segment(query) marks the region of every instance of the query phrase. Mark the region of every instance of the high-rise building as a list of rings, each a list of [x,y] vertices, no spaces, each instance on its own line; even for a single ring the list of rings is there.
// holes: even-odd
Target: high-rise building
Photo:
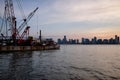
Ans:
[[[82,42],[80,43],[84,44],[85,43],[84,38],[82,38]]]
[[[103,44],[103,43],[102,39],[98,39],[96,43],[97,44]]]
[[[109,40],[107,39],[103,39],[103,44],[109,44]]]
[[[59,43],[57,44],[62,44],[62,40],[60,39],[59,38],[57,42]]]
[[[92,39],[91,43],[94,44],[96,44],[97,40],[97,37],[96,37],[92,38]]]
[[[63,39],[63,44],[67,44],[67,39],[65,35]]]
[[[79,44],[79,39],[77,39],[77,44]]]
[[[110,40],[109,38],[109,44],[115,44],[115,39],[111,38]]]
[[[104,39],[97,39],[97,37],[92,38],[92,40],[91,40],[87,38],[82,38],[81,42],[82,40],[81,44],[119,44],[120,43],[119,38],[116,34],[115,37],[116,38]],[[69,39],[68,41],[66,36],[64,36],[63,39],[58,39],[58,43],[61,44],[79,44],[79,42],[80,44],[79,39]]]
[[[118,44],[119,42],[119,38],[116,34],[115,36],[115,43]]]

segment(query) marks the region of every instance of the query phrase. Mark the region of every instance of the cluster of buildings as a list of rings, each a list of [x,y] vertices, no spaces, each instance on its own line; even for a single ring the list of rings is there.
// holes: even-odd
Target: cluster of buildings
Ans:
[[[68,41],[65,35],[63,39],[58,39],[58,44],[79,44],[79,39],[69,39]]]
[[[68,41],[65,35],[63,39],[58,39],[58,44],[119,44],[120,43],[119,38],[116,34],[114,38],[106,39],[97,39],[97,37],[91,38],[93,39],[83,38],[82,37],[81,42],[79,42],[79,39],[68,39]]]
[[[97,39],[97,37],[92,38],[91,40],[87,38],[82,38],[82,40],[81,44],[119,44],[120,42],[119,43],[119,38],[116,34],[115,37],[116,38],[104,39]]]

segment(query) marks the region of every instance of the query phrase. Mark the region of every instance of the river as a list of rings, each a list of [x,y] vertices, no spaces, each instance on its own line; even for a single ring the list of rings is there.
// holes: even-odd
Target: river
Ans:
[[[54,50],[36,51],[32,51],[18,52],[0,53],[0,80],[120,80],[120,45],[61,45],[61,46],[60,50]]]

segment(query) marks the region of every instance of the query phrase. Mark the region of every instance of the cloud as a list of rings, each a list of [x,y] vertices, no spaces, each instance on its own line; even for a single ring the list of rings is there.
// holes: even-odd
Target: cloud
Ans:
[[[120,27],[120,4],[119,6],[120,0],[31,0],[27,1],[27,0],[22,2],[22,5],[26,16],[38,6],[39,8],[39,9],[32,18],[29,24],[33,30],[36,28],[36,22],[39,27],[40,25],[45,26],[41,29],[45,30],[45,34],[50,34],[48,33],[55,34],[76,34],[80,32],[82,33],[87,32],[85,33],[94,32],[93,33],[97,31],[99,32],[106,31],[110,32],[111,31],[118,31],[120,30],[119,25]],[[16,8],[17,6],[17,4],[15,4],[15,11],[16,17],[20,20],[21,15],[19,12],[18,8]],[[37,21],[38,18],[38,23],[35,21]],[[31,32],[34,33],[35,33],[35,31]],[[1,9],[1,5],[0,7]]]
[[[38,14],[39,20],[39,25],[46,24],[62,23],[75,22],[92,21],[94,22],[95,21],[99,22],[104,21],[104,22],[110,20],[114,20],[118,18],[120,18],[120,12],[119,8],[120,10],[120,4],[119,6],[120,0],[51,0],[53,1],[45,0],[30,0],[29,2],[27,1],[22,2],[22,4],[24,11],[25,15],[27,16],[35,7],[39,6],[39,9],[36,14]],[[17,7],[17,3],[16,5],[15,3],[15,11],[16,15],[20,20],[21,15],[18,8],[16,8]],[[16,0],[15,2],[16,3]]]
[[[120,10],[120,4],[119,6],[120,1],[118,0],[113,0],[115,1],[111,0],[57,0],[48,6],[42,9],[45,9],[43,10],[39,13],[40,15],[40,16],[44,14],[45,15],[45,19],[42,21],[41,19],[42,23],[46,23],[47,25],[47,23],[66,22],[81,21],[85,21],[88,20],[86,21],[96,20],[94,21],[98,20],[98,21],[102,20],[106,20],[120,17],[120,13],[119,8]],[[44,21],[45,20],[47,21]]]

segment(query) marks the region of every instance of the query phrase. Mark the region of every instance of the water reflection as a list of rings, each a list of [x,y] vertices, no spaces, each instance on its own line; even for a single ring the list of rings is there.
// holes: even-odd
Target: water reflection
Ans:
[[[0,71],[1,75],[0,73],[2,80],[28,80],[30,76],[29,74],[32,70],[32,58],[31,60],[32,56],[32,52],[18,52],[16,53],[9,53],[1,54],[0,56],[0,60],[2,64],[0,64],[1,68],[0,66]]]
[[[120,52],[119,54],[120,49],[119,45],[76,45],[65,45],[60,47],[62,48],[59,50],[38,51],[34,51],[30,52],[29,51],[25,52],[21,52],[7,53],[0,54],[0,80],[120,80]]]

